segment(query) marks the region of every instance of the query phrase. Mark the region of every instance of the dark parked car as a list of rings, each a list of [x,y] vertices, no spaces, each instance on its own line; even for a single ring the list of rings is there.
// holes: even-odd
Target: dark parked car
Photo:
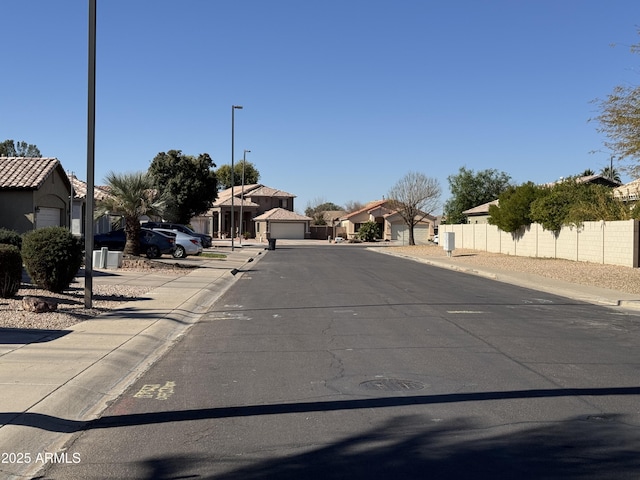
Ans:
[[[205,248],[208,248],[212,246],[212,236],[195,232],[190,228],[185,225],[181,224],[164,222],[146,222],[141,225],[143,228],[147,228],[151,229],[160,228],[172,230],[177,230],[183,233],[200,238],[202,246]]]
[[[176,247],[175,243],[175,239],[161,233],[148,229],[143,228],[140,232],[140,241],[141,253],[145,254],[148,258],[157,258],[164,254],[172,254]],[[113,251],[120,251],[124,250],[126,239],[126,235],[123,228],[106,233],[94,235],[94,248],[98,249],[105,247]]]

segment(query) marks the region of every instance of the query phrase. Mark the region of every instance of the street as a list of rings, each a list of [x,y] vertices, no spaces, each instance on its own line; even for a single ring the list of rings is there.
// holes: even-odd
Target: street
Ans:
[[[345,245],[279,247],[241,273],[240,279],[179,342],[99,418],[75,436],[66,453],[74,461],[55,463],[38,478],[57,479],[353,479],[422,478],[465,479],[519,478],[623,479],[640,477],[640,317],[631,311],[597,306]]]

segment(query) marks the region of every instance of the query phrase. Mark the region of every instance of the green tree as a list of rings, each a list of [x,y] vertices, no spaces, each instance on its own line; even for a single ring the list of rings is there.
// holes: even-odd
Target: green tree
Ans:
[[[632,210],[623,202],[613,197],[611,188],[602,185],[588,184],[579,190],[580,194],[575,196],[572,204],[565,219],[565,225],[570,225],[579,226],[586,221],[610,221],[625,220],[633,218],[636,213]]]
[[[422,220],[440,205],[441,188],[437,180],[418,172],[409,172],[394,185],[389,192],[388,197],[390,205],[393,209],[397,210],[409,230],[409,245],[415,245],[414,232],[414,226]]]
[[[23,141],[15,142],[11,138],[0,143],[0,156],[11,157],[43,157],[36,145],[29,144]]]
[[[537,197],[531,204],[531,220],[542,225],[545,230],[556,232],[560,231],[561,227],[567,224],[567,219],[572,208],[580,198],[586,195],[589,184],[576,182],[572,177],[548,187],[541,188]]]
[[[144,215],[153,215],[162,216],[166,204],[165,195],[161,195],[155,187],[153,177],[147,172],[140,172],[120,174],[109,172],[106,177],[105,181],[109,189],[110,196],[96,203],[96,214],[115,214],[124,216],[126,239],[124,253],[130,255],[140,255],[140,217]]]
[[[343,208],[331,202],[323,202],[317,204],[314,206],[309,205],[305,210],[305,215],[313,219],[313,224],[318,225],[325,225],[326,221],[324,217],[324,213],[328,211],[336,211],[343,210]]]
[[[448,180],[452,197],[445,204],[443,213],[448,224],[453,224],[466,223],[467,217],[461,212],[494,200],[510,185],[511,178],[506,172],[499,172],[494,169],[488,169],[477,172],[461,167],[456,175],[449,175]]]
[[[260,176],[260,174],[252,162],[242,160],[236,163],[234,161],[233,176],[233,180],[234,186],[249,185],[258,183]],[[231,165],[226,164],[218,168],[215,172],[220,189],[229,189],[232,185]],[[244,165],[244,183],[243,180],[243,163]]]
[[[500,195],[498,205],[490,205],[488,222],[506,232],[513,233],[533,223],[531,216],[531,204],[541,195],[541,188],[530,182],[517,186],[511,186]]]
[[[196,157],[182,154],[181,150],[170,150],[166,153],[162,151],[156,155],[149,168],[149,172],[157,189],[167,195],[167,203],[164,214],[166,219],[172,222],[186,224],[190,223],[192,217],[203,213],[210,209],[217,196],[217,182],[216,175],[213,169],[215,165],[209,155],[205,153]]]

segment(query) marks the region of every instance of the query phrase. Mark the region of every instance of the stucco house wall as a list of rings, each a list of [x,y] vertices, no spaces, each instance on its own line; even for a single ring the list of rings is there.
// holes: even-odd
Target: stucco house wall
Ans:
[[[70,222],[71,186],[70,181],[60,163],[56,158],[48,157],[0,157],[0,227],[8,228],[22,234],[38,226],[38,214],[44,209],[55,209],[59,210],[58,226],[69,227]]]

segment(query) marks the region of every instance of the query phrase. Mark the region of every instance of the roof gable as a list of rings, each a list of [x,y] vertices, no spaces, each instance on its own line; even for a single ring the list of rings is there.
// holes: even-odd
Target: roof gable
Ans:
[[[252,219],[255,221],[262,221],[266,220],[273,221],[311,221],[312,219],[306,216],[300,215],[294,212],[281,208],[274,208]]]
[[[67,178],[65,173],[58,159],[51,157],[0,157],[0,188],[7,189],[14,189],[35,190],[39,189],[47,178],[59,167],[63,177]]]
[[[462,212],[465,215],[471,216],[478,215],[488,215],[490,205],[496,205],[500,204],[498,199],[482,204]]]
[[[295,198],[295,195],[276,189],[262,185],[259,185],[258,188],[252,190],[244,194],[245,196],[254,197],[258,196],[265,197],[293,198]]]
[[[349,213],[340,219],[348,219],[356,216],[362,213],[367,213],[377,208],[385,205],[389,200],[380,200],[378,201],[370,202],[364,207],[359,210]]]
[[[249,184],[251,185],[235,186],[218,192],[218,197],[212,206],[216,207],[224,205],[229,205],[233,189],[233,196],[237,198],[244,197],[245,199],[255,197],[267,197],[290,198],[295,198],[295,195],[276,189],[259,184]]]

